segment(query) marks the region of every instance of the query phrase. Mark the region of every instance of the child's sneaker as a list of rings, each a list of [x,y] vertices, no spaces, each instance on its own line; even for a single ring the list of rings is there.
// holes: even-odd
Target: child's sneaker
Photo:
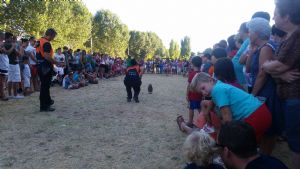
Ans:
[[[215,131],[214,127],[212,126],[210,126],[206,123],[203,127],[202,129],[207,133],[210,134],[210,133],[214,133]]]

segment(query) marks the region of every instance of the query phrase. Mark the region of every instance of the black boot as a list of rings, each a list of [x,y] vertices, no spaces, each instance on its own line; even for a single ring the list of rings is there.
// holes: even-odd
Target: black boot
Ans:
[[[139,103],[139,99],[136,97],[135,96],[134,101],[137,103]]]

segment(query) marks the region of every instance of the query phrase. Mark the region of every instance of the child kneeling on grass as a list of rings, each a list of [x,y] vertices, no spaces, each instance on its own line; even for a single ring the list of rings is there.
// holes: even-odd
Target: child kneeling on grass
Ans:
[[[187,164],[184,169],[224,169],[223,164],[220,159],[221,158],[216,155],[217,150],[215,146],[215,142],[209,135],[204,132],[194,131],[187,137],[184,143],[183,148],[183,152],[187,162]]]

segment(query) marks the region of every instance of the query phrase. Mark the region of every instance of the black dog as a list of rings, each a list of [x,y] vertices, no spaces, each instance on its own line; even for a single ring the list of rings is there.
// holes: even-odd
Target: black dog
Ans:
[[[149,84],[148,87],[148,93],[151,94],[152,94],[153,90],[152,84]]]

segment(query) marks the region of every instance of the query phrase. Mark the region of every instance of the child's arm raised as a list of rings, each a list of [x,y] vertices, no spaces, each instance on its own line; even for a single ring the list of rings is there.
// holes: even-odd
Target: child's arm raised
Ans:
[[[223,106],[220,110],[222,114],[223,123],[232,121],[232,114],[230,108],[227,106]]]

